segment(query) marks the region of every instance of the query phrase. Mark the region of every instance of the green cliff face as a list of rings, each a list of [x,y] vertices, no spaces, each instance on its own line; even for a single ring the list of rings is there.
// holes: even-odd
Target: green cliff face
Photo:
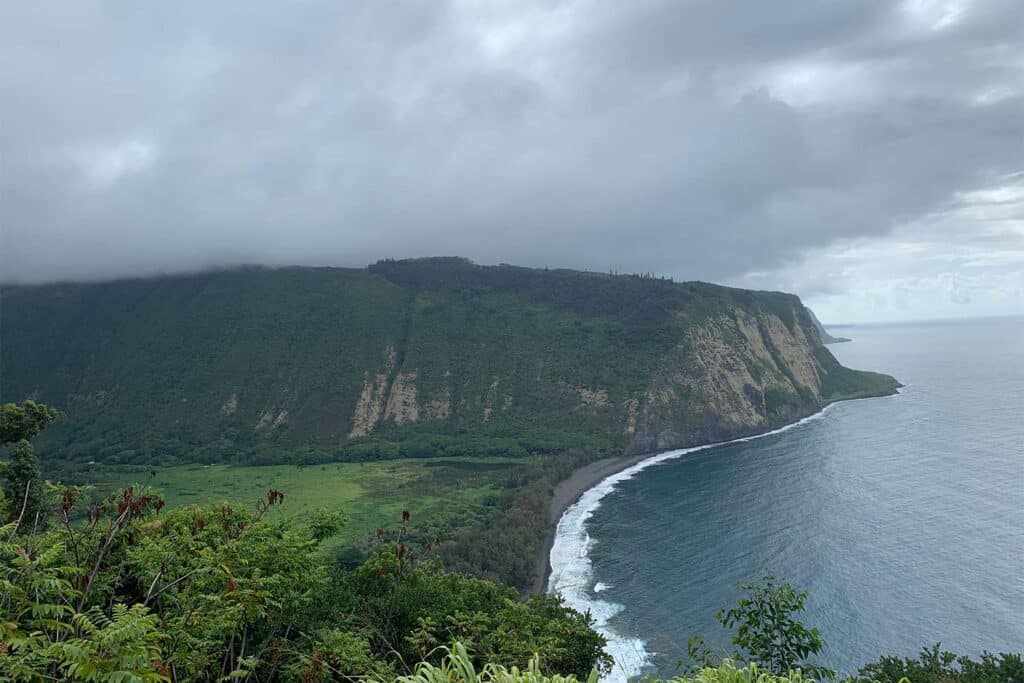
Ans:
[[[68,417],[48,431],[40,448],[54,458],[117,462],[170,462],[176,460],[284,461],[313,457],[373,458],[463,452],[482,454],[544,452],[578,445],[591,450],[642,452],[743,435],[792,420],[834,400],[892,392],[898,383],[888,376],[842,368],[823,345],[808,313],[795,296],[629,276],[474,265],[460,258],[383,262],[365,269],[306,268],[250,269],[152,279],[8,288],[3,292],[2,401],[34,398],[60,407]]]

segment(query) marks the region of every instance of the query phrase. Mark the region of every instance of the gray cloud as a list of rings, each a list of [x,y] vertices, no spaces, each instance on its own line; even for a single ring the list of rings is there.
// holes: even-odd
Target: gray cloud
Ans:
[[[0,135],[1,280],[34,281],[144,274],[240,263],[362,264],[386,256],[462,254],[480,261],[661,272],[681,278],[758,282],[757,272],[792,273],[793,264],[827,246],[885,234],[926,217],[963,209],[958,198],[1004,184],[1024,167],[1024,8],[1016,1],[961,2],[759,3],[722,2],[517,2],[484,6],[457,2],[306,2],[295,3],[7,3],[0,11],[0,83],[6,104]],[[981,225],[965,219],[956,229],[972,235]],[[799,273],[779,284],[800,285]]]

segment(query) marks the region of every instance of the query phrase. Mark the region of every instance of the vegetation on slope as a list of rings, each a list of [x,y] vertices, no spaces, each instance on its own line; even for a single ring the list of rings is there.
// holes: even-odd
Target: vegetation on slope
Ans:
[[[101,494],[144,480],[164,488],[171,504],[227,501],[239,506],[260,486],[290,491],[290,509],[301,513],[323,503],[351,510],[351,524],[325,546],[351,563],[366,557],[370,532],[401,508],[415,512],[422,534],[440,537],[446,566],[525,589],[532,584],[545,537],[552,486],[586,460],[627,451],[640,452],[740,436],[793,420],[835,399],[891,392],[892,378],[842,368],[820,343],[797,297],[644,277],[475,265],[461,258],[381,262],[367,269],[248,269],[166,278],[5,289],[4,342],[0,350],[0,385],[5,397],[49,399],[66,415],[39,438],[45,473],[73,484],[94,483]],[[488,459],[503,467],[475,486],[472,472],[410,463],[424,457],[446,462]],[[377,468],[378,461],[403,462],[393,468]]]
[[[756,431],[812,411],[833,399],[891,391],[895,381],[842,368],[822,346],[805,310],[795,296],[649,278],[472,264],[459,258],[382,262],[367,269],[312,268],[250,269],[141,280],[4,289],[4,343],[0,351],[0,386],[6,400],[38,399],[58,406],[68,417],[42,437],[48,460],[171,465],[185,462],[255,464],[344,461],[441,456],[519,456],[560,453],[576,445],[592,455],[691,443]]]

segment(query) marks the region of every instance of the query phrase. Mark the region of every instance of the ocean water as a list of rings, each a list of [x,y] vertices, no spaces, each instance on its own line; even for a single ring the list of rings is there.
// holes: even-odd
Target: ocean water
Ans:
[[[820,661],[847,674],[883,654],[911,655],[934,642],[964,654],[1024,650],[1024,319],[870,326],[837,330],[855,341],[829,347],[844,365],[890,373],[906,385],[898,396],[839,403],[800,423],[765,436],[724,445],[665,453],[612,477],[585,494],[561,519],[552,553],[552,587],[577,608],[591,610],[618,664],[609,678],[619,680],[645,672],[671,676],[691,634],[698,633],[724,652],[729,636],[714,619],[715,612],[738,598],[737,584],[769,572],[811,592],[804,622],[819,628],[828,645]]]

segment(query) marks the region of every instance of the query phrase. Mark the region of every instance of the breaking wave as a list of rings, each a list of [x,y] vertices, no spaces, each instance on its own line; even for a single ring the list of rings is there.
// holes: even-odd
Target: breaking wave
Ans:
[[[610,475],[582,494],[578,501],[565,510],[558,523],[549,558],[551,570],[547,591],[560,595],[568,606],[581,612],[590,612],[594,620],[595,629],[607,639],[606,651],[614,660],[613,670],[601,678],[608,683],[619,683],[641,674],[651,655],[642,639],[618,633],[608,623],[625,606],[597,597],[609,586],[593,582],[593,570],[590,553],[593,542],[587,531],[587,522],[604,498],[621,482],[629,479],[648,467],[692,453],[721,446],[745,442],[781,433],[821,417],[833,404],[829,404],[819,412],[788,425],[760,434],[717,443],[657,453],[619,472]]]

